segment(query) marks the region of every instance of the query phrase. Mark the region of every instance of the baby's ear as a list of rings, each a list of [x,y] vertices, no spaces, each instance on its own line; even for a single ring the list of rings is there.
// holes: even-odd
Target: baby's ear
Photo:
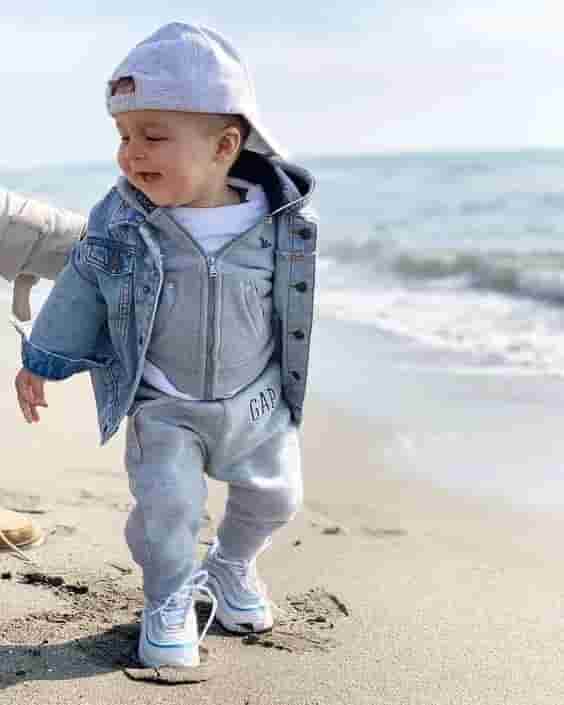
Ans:
[[[241,136],[240,132],[235,125],[228,125],[224,130],[219,140],[217,150],[219,156],[227,160],[235,160],[241,149]]]
[[[123,77],[111,82],[111,96],[120,95],[126,95],[135,93],[135,81],[133,77],[129,76],[127,77]]]

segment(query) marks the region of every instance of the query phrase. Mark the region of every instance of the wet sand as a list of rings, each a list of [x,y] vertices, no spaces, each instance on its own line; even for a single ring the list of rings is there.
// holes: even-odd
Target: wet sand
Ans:
[[[229,636],[214,627],[206,639],[207,661],[191,683],[178,683],[179,672],[139,672],[134,655],[142,597],[139,572],[129,556],[122,533],[131,501],[122,465],[123,433],[106,448],[100,448],[88,376],[46,387],[50,406],[39,425],[29,427],[20,419],[12,389],[18,363],[17,338],[7,327],[0,335],[0,422],[2,430],[0,505],[32,512],[49,536],[42,547],[28,553],[35,566],[3,552],[0,558],[0,703],[120,704],[171,703],[274,705],[421,705],[466,704],[552,705],[564,701],[564,667],[562,629],[564,572],[560,556],[563,521],[554,514],[516,510],[503,501],[473,498],[433,486],[428,480],[410,477],[397,458],[387,455],[389,429],[373,420],[354,417],[319,399],[310,398],[303,438],[306,500],[303,512],[260,559],[260,568],[277,606],[278,625],[271,635],[252,640]],[[213,481],[210,485],[209,520],[201,533],[202,554],[221,514],[225,489]],[[208,605],[198,604],[199,617],[204,621]]]

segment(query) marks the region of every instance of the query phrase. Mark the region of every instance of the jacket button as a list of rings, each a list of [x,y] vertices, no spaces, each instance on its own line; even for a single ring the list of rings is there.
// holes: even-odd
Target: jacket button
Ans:
[[[311,239],[312,235],[311,231],[307,228],[303,228],[299,230],[297,234],[304,240],[308,240]]]
[[[293,334],[296,339],[301,340],[305,338],[305,334],[303,330],[297,330],[293,331]]]
[[[145,294],[149,294],[151,290],[151,287],[148,285],[144,285],[143,287],[143,291]]]
[[[294,285],[294,287],[298,292],[302,293],[306,292],[308,287],[306,282],[301,281]]]
[[[143,345],[144,340],[143,336],[140,336],[138,341],[141,346]]]
[[[291,374],[294,379],[298,381],[302,378],[301,377],[300,374],[296,371],[292,371]]]

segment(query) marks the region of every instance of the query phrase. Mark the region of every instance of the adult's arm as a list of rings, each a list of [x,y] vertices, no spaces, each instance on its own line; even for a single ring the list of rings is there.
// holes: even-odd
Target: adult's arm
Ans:
[[[81,238],[86,230],[86,218],[70,211],[59,209],[5,190],[0,189],[0,276],[12,282],[20,273],[54,280],[65,264],[74,243]]]
[[[75,242],[81,238],[86,230],[86,220],[83,216],[42,203],[5,190],[0,188],[0,276],[10,281],[15,280],[13,295],[12,312],[21,321],[29,320],[31,315],[30,300],[30,290],[39,277],[54,279],[62,269]]]

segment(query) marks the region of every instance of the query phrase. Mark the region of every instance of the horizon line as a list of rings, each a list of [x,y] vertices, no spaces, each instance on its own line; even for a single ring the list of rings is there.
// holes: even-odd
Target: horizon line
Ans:
[[[486,146],[473,148],[460,146],[433,148],[392,148],[375,151],[352,151],[308,153],[297,153],[289,157],[288,161],[304,161],[374,158],[383,158],[413,156],[436,156],[513,154],[547,152],[564,152],[564,144],[557,146],[549,146],[545,145],[504,147]],[[101,168],[113,166],[119,168],[112,159],[106,160],[75,160],[60,162],[40,162],[23,166],[13,166],[0,162],[0,172],[22,172],[42,169],[82,167],[88,166]]]

